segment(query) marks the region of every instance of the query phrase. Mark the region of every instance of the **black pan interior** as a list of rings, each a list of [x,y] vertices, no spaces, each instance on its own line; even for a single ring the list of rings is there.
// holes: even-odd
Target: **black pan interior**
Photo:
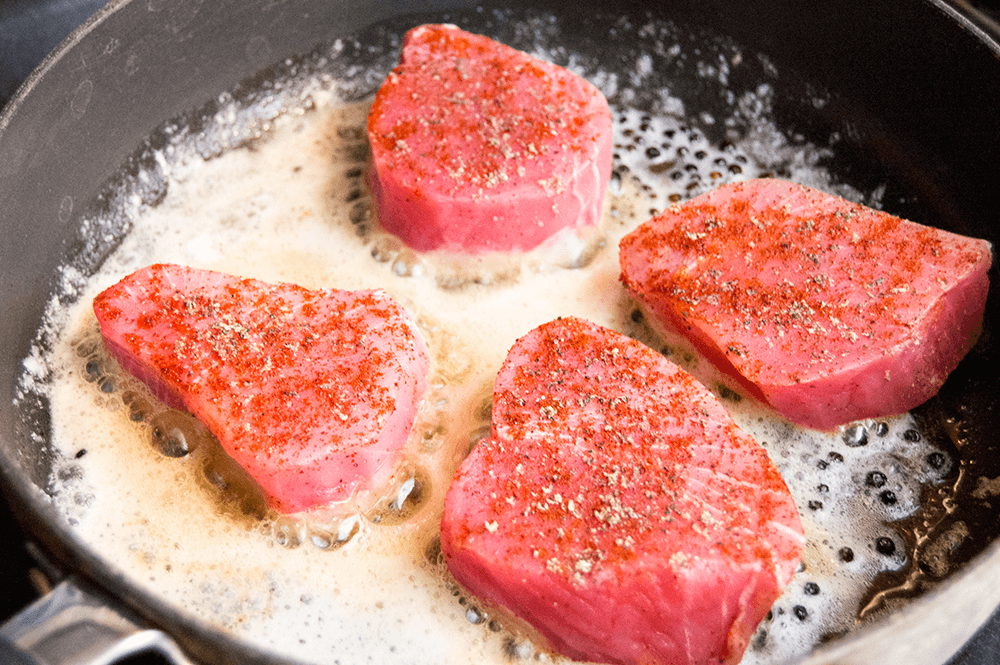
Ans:
[[[866,193],[883,184],[880,205],[891,213],[997,243],[1000,191],[995,185],[1000,143],[1000,49],[943,2],[871,3],[857,1],[736,3],[712,0],[680,0],[656,3],[622,2],[582,11],[579,4],[533,2],[505,4],[504,11],[560,15],[560,31],[606,61],[627,57],[629,26],[654,16],[694,27],[690,34],[721,35],[762,58],[737,73],[729,87],[751,89],[764,80],[776,88],[774,116],[784,134],[819,145],[837,144],[827,169],[840,181]],[[516,46],[522,37],[506,29],[501,12],[449,3],[300,3],[282,13],[268,3],[248,3],[235,14],[244,29],[217,40],[191,39],[192,31],[218,31],[233,19],[213,3],[181,2],[148,11],[137,2],[102,16],[72,57],[51,60],[0,126],[0,190],[5,238],[2,249],[4,369],[3,404],[11,404],[18,367],[39,324],[44,303],[55,289],[53,267],[70,259],[85,267],[99,265],[108,247],[94,251],[76,236],[76,221],[103,205],[98,197],[122,163],[143,159],[142,143],[162,120],[200,109],[219,92],[240,83],[249,92],[259,81],[256,70],[302,51],[302,47],[361,30],[366,39],[382,39],[403,27],[427,20],[459,22]],[[994,450],[1000,429],[996,372],[997,289],[992,290],[980,342],[938,396],[918,411],[927,432],[962,461],[950,478],[953,500],[966,506],[961,518],[975,525],[981,537],[969,539],[953,556],[969,562],[995,538],[1000,508],[971,497],[978,477],[1000,477],[1000,458]],[[32,435],[47,433],[45,404],[40,402],[18,413],[0,408],[4,440],[3,468],[34,532],[60,555],[121,593],[112,568],[73,548],[69,531],[54,522],[34,488],[46,488],[51,462],[48,451],[32,442]],[[723,112],[728,100],[709,85],[684,92],[704,110]],[[150,598],[136,603],[158,623],[172,624],[180,619]],[[127,95],[108,93],[129,86],[140,66],[164,69]],[[312,35],[291,29],[288,12],[317,15]],[[212,661],[225,662],[222,650],[200,643],[196,650]],[[726,140],[719,127],[705,124],[701,129],[718,143]],[[913,546],[925,527],[901,524]],[[944,513],[936,528],[944,529],[959,516]],[[918,575],[922,589],[937,584],[931,575]],[[171,66],[188,62],[181,77]],[[159,54],[155,61],[144,58],[150,50]],[[886,590],[901,580],[885,579]],[[244,36],[267,34],[262,42]],[[83,77],[77,62],[88,63]]]

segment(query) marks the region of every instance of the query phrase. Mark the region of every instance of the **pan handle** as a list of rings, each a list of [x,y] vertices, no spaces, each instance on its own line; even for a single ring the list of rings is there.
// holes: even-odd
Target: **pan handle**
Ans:
[[[109,603],[75,576],[69,576],[45,595],[0,626],[0,656],[5,656],[3,662],[22,663],[26,665],[110,665],[124,658],[143,653],[157,652],[173,665],[195,665],[165,632],[143,627],[140,620],[126,613],[124,609],[113,609]],[[13,654],[4,654],[13,648]]]

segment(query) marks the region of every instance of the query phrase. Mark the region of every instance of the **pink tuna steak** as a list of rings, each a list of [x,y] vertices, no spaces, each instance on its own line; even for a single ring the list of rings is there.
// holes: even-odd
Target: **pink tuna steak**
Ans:
[[[823,430],[858,419],[905,413],[934,395],[974,342],[981,325],[987,292],[991,253],[990,243],[923,226],[802,186],[775,180],[757,180],[724,186],[664,212],[624,238],[620,246],[622,280],[661,326],[687,336],[713,363],[734,377],[751,393],[791,421]]]
[[[427,25],[412,29],[405,37],[401,60],[378,91],[367,122],[374,167],[369,179],[382,226],[417,250],[443,249],[475,253],[490,250],[528,250],[562,229],[596,225],[611,171],[612,132],[609,105],[597,89],[574,73],[483,37],[446,25]]]
[[[709,391],[667,359],[627,337],[579,319],[558,319],[534,330],[514,344],[497,378],[494,391],[492,434],[465,459],[446,495],[440,542],[449,568],[458,582],[486,603],[502,607],[531,624],[557,652],[579,660],[621,663],[717,664],[738,662],[754,629],[791,578],[799,560],[804,536],[790,492],[763,449],[737,426]]]
[[[272,506],[280,512],[294,512],[348,498],[356,491],[388,479],[409,433],[424,389],[429,365],[426,345],[409,316],[389,295],[381,291],[308,290],[292,284],[275,284],[172,265],[154,265],[132,274],[100,294],[93,304],[107,347],[121,364],[174,406],[188,410],[214,433],[225,450],[263,487]]]

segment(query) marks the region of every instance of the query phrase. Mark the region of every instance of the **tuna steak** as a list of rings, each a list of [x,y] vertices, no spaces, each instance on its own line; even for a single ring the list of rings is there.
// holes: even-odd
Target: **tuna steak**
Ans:
[[[295,512],[352,497],[352,493],[387,480],[408,437],[425,386],[429,363],[426,344],[405,310],[383,291],[310,290],[292,284],[274,284],[173,265],[153,265],[130,275],[98,295],[93,304],[107,348],[126,370],[136,375],[172,406],[188,410],[209,428],[224,448],[263,488],[271,505],[280,512]]]
[[[516,342],[498,375],[494,390],[492,433],[464,460],[446,496],[440,541],[447,565],[459,583],[487,604],[501,607],[528,622],[558,652],[579,660],[619,663],[737,663],[754,629],[794,574],[803,541],[800,519],[788,489],[764,450],[734,423],[713,395],[691,376],[646,346],[617,333],[580,319],[560,319],[541,326]]]
[[[806,187],[767,179],[728,185],[671,208],[625,237],[619,246],[623,282],[663,328],[683,334],[719,368],[733,376],[750,393],[795,423],[826,430],[854,420],[904,413],[934,395],[974,342],[980,329],[987,294],[991,252],[989,243],[913,223]]]
[[[611,169],[612,131],[609,104],[594,86],[573,73],[491,40],[447,25],[424,25],[406,33],[401,60],[378,91],[367,122],[374,167],[368,175],[381,225],[416,250],[444,249],[473,253],[491,250],[528,250],[563,229],[591,226],[598,222]]]

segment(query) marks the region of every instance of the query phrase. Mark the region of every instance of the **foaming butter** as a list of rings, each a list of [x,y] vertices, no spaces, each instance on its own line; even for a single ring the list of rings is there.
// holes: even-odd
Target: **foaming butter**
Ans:
[[[809,537],[802,569],[755,636],[744,662],[780,662],[806,653],[819,641],[854,628],[859,605],[877,574],[906,564],[904,543],[885,525],[917,510],[920,485],[942,470],[921,463],[931,452],[908,415],[823,434],[797,428],[736,393],[681,340],[664,339],[653,333],[618,281],[617,241],[651,214],[692,193],[693,172],[705,186],[758,175],[750,150],[733,144],[722,151],[672,117],[654,117],[615,108],[616,170],[601,226],[584,239],[568,238],[523,257],[490,257],[463,262],[452,256],[418,255],[378,232],[363,185],[365,103],[347,104],[317,92],[309,112],[282,114],[269,123],[261,141],[204,160],[192,155],[159,154],[168,186],[164,198],[130,216],[130,230],[97,273],[84,281],[75,304],[49,312],[60,329],[49,357],[52,440],[64,459],[53,472],[55,504],[84,541],[137,585],[258,647],[308,662],[497,663],[545,658],[558,662],[465,595],[450,578],[436,551],[437,525],[446,486],[465,453],[488,429],[492,381],[514,340],[555,316],[579,316],[642,340],[689,369],[720,395],[736,419],[768,449],[796,498]],[[92,297],[125,275],[152,262],[170,262],[274,282],[292,282],[311,288],[386,289],[412,313],[430,345],[434,362],[431,388],[416,424],[407,460],[421,484],[417,505],[405,519],[358,518],[345,530],[323,533],[323,521],[247,514],[222,499],[205,458],[153,445],[164,433],[165,408],[124,375],[103,349],[91,307]],[[638,140],[644,136],[674,139],[671,173],[660,159],[668,146]],[[795,176],[800,181],[825,182],[824,174],[805,165]],[[208,436],[189,422],[186,437]]]

